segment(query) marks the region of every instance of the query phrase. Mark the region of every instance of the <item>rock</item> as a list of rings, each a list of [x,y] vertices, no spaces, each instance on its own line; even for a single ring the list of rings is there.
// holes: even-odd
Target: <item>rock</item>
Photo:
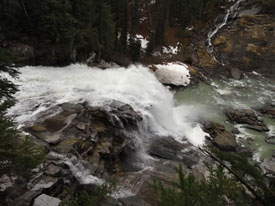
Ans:
[[[272,119],[275,119],[275,108],[272,107],[274,106],[266,106],[259,110],[259,112],[260,112],[268,117]]]
[[[33,205],[34,206],[58,206],[61,202],[61,200],[57,198],[52,197],[45,194],[42,194],[36,198],[35,199]]]
[[[271,159],[266,159],[262,162],[261,167],[265,170],[265,174],[271,174],[275,175],[275,163],[274,159],[275,160],[274,158],[269,158]]]
[[[7,188],[12,187],[13,183],[13,181],[6,175],[2,175],[4,176],[0,177],[0,192],[2,192],[6,190]]]
[[[61,116],[57,115],[57,116],[47,119],[44,122],[44,124],[47,129],[52,132],[55,132],[61,129],[66,126],[66,124],[64,118]]]
[[[251,158],[253,157],[253,152],[252,148],[246,147],[239,147],[237,152],[241,155]]]
[[[100,175],[116,173],[123,158],[127,158],[131,153],[135,153],[137,147],[135,137],[132,133],[133,131],[137,131],[139,123],[142,119],[141,115],[137,112],[129,105],[116,101],[112,101],[109,105],[102,107],[92,107],[87,104],[74,104],[66,103],[59,105],[58,114],[44,120],[40,127],[46,128],[40,132],[35,132],[41,130],[33,130],[34,126],[27,128],[26,130],[38,138],[46,142],[50,145],[50,149],[65,155],[72,154],[89,164],[93,171]],[[47,166],[46,174],[53,177],[58,176],[61,171],[60,165],[54,163]]]
[[[231,71],[230,71],[232,78],[236,80],[240,80],[242,78],[242,74],[240,70],[237,68],[231,68]]]
[[[47,131],[47,128],[41,125],[34,125],[28,128],[30,131],[38,133],[45,132]]]
[[[221,55],[224,62],[226,62],[229,67],[242,69],[240,70],[245,71],[256,71],[256,72],[269,75],[270,74],[274,74],[275,62],[275,48],[273,43],[274,41],[274,35],[275,19],[274,15],[268,14],[258,14],[258,9],[253,7],[251,9],[245,10],[242,14],[240,13],[241,18],[235,18],[233,22],[228,26],[227,26],[216,35],[213,41],[215,49],[217,49],[217,53]],[[255,15],[246,15],[250,13]]]
[[[269,130],[267,126],[263,125],[246,125],[242,127],[249,129],[250,129],[261,132],[268,132]]]
[[[46,169],[46,174],[53,177],[56,177],[60,175],[62,168],[59,168],[61,167],[55,165],[55,164],[52,163],[48,165]]]
[[[153,72],[157,71],[159,69],[154,65],[150,65],[148,68]]]
[[[218,133],[216,137],[215,136],[214,141],[213,143],[218,147],[223,150],[228,151],[236,151],[237,146],[238,146],[236,141],[234,137],[228,133]]]
[[[259,13],[262,9],[262,8],[258,6],[254,6],[256,7],[249,8],[245,10],[242,10],[237,14],[238,18],[241,18],[246,16],[255,15]]]
[[[263,121],[258,118],[253,110],[247,110],[249,109],[243,110],[229,109],[225,111],[225,114],[230,122],[241,124],[246,124],[242,127],[255,130],[261,132],[265,132],[269,131],[268,127],[265,125]]]
[[[230,132],[226,131],[224,126],[220,124],[212,122],[208,122],[204,124],[204,128],[203,128],[205,132],[209,133],[212,138],[212,140],[210,141],[214,142],[212,143],[222,150],[229,151],[237,151],[238,145],[235,138]]]
[[[200,158],[199,157],[199,152],[195,150],[194,149],[192,145],[187,143],[187,144],[180,143],[175,140],[171,137],[158,137],[153,140],[149,149],[149,154],[152,156],[168,160],[178,161],[190,168],[194,165],[198,163]]]
[[[231,130],[232,134],[239,134],[240,132],[238,128],[234,128]]]
[[[269,144],[274,144],[275,146],[275,136],[269,136],[267,137],[266,137],[265,141]]]
[[[86,124],[82,122],[80,122],[77,124],[77,128],[84,131],[86,127]]]

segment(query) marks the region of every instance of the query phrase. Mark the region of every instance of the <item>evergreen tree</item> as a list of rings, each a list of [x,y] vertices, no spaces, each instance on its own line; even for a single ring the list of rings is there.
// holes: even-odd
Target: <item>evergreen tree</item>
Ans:
[[[76,19],[72,16],[71,11],[71,5],[69,0],[50,0],[46,1],[42,1],[41,7],[42,9],[40,28],[41,32],[45,33],[45,37],[49,38],[51,40],[55,43],[65,42],[69,42],[70,43],[74,35],[72,33],[75,29],[76,23],[77,23]]]
[[[2,75],[0,79],[0,176],[3,174],[7,174],[9,175],[14,174],[25,177],[28,177],[31,169],[37,165],[43,158],[43,153],[40,148],[34,145],[29,138],[20,136],[19,132],[15,128],[14,123],[11,118],[7,117],[7,109],[14,105],[15,101],[13,95],[17,91],[17,87],[9,80],[8,81],[8,76],[15,78],[17,77],[18,73],[15,69],[10,67],[10,63],[13,58],[12,54],[3,49],[0,49],[0,72]]]
[[[169,19],[169,15],[171,7],[171,0],[166,0],[168,1],[161,1],[157,2],[158,4],[158,10],[154,18],[154,29],[153,27],[150,35],[149,42],[147,49],[147,54],[151,54],[153,51],[155,47],[163,45],[165,42],[164,36],[166,27]]]
[[[98,13],[99,13],[98,17],[98,21],[97,23],[98,27],[99,40],[100,46],[99,51],[101,52],[103,51],[107,53],[111,51],[114,47],[115,39],[115,23],[113,19],[113,16],[111,12],[111,8],[109,4],[106,3],[102,0],[100,0],[98,3]]]

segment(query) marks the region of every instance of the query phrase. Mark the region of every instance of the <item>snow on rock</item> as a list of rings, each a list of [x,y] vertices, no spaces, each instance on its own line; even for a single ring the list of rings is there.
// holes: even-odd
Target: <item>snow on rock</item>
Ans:
[[[164,84],[179,86],[185,86],[189,85],[190,81],[190,74],[188,68],[188,66],[182,63],[177,62],[175,63],[171,63],[154,65],[157,69],[155,72],[155,74],[159,81]]]
[[[179,49],[179,47],[180,43],[178,42],[176,46],[174,46],[162,47],[162,53],[165,54],[171,54],[176,55],[178,53]]]
[[[141,44],[141,49],[144,50],[146,49],[149,42],[146,38],[147,37],[145,37],[140,34],[135,34],[137,35],[133,38],[136,40],[139,40]],[[128,37],[128,45],[130,43],[129,39],[130,41],[130,35],[129,33],[127,39]]]
[[[146,49],[149,42],[148,40],[141,35],[137,34],[136,37],[136,39],[140,40],[141,44],[141,47],[143,50]]]

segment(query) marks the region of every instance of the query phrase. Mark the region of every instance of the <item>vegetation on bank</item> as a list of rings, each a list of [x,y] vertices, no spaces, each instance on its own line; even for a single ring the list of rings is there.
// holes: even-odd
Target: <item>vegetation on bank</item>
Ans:
[[[1,20],[0,24],[1,30],[0,40],[14,40],[31,42],[32,45],[36,46],[42,42],[46,45],[60,45],[64,50],[64,57],[79,60],[87,59],[90,52],[96,52],[98,60],[103,57],[108,59],[116,53],[127,55],[131,60],[136,61],[139,59],[141,48],[141,41],[135,37],[139,30],[142,23],[141,21],[142,5],[149,5],[149,3],[143,0],[50,0],[46,1],[40,0],[5,0],[0,2],[0,16]],[[164,36],[166,26],[168,22],[175,21],[183,28],[189,25],[195,20],[201,18],[210,13],[214,13],[226,0],[169,0],[165,1],[156,1],[152,8],[152,12],[149,17],[150,25],[148,29],[150,41],[146,52],[150,55],[155,48],[165,43]],[[71,56],[76,55],[76,57]]]
[[[159,206],[221,206],[226,205],[243,206],[247,205],[248,206],[270,206],[274,205],[275,199],[275,181],[274,177],[265,176],[257,166],[250,162],[248,158],[242,154],[238,154],[233,152],[223,152],[216,148],[211,148],[211,152],[205,149],[200,149],[206,154],[216,161],[217,166],[213,166],[206,164],[210,173],[208,179],[205,181],[199,181],[191,174],[186,176],[180,166],[177,170],[180,179],[172,185],[174,186],[167,186],[157,180],[154,185],[154,190],[157,197]]]
[[[6,116],[8,109],[15,104],[15,100],[13,96],[17,90],[17,87],[10,81],[4,76],[9,74],[13,79],[17,77],[18,73],[16,69],[10,67],[14,59],[13,55],[4,49],[0,49],[0,72],[1,76],[0,81],[0,178],[4,173],[10,176],[20,176],[26,178],[30,177],[30,173],[31,169],[38,165],[43,158],[43,150],[37,146],[32,142],[30,138],[23,136],[16,128],[15,124],[11,118]]]

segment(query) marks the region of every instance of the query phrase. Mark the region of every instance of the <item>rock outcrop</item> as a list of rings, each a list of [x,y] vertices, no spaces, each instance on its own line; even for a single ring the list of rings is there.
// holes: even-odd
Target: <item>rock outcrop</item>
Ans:
[[[255,14],[255,12],[250,15],[240,15],[233,23],[226,26],[223,30],[218,33],[213,42],[215,47],[221,58],[225,63],[228,66],[239,69],[245,71],[256,71],[262,73],[275,74],[275,47],[274,38],[275,16],[268,14]]]
[[[268,127],[264,124],[263,120],[259,119],[258,117],[253,110],[245,110],[227,109],[229,110],[225,111],[225,114],[230,122],[241,124],[245,124],[244,125],[243,127],[261,132],[265,132],[269,131]]]

